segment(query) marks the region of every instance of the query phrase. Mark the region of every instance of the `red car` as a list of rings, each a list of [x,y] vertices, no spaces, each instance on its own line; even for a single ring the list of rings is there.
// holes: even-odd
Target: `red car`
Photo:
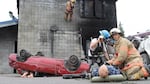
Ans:
[[[23,74],[21,73],[23,70],[28,71],[37,72],[50,74],[55,75],[71,74],[79,74],[84,72],[88,72],[89,71],[89,67],[90,67],[88,63],[84,62],[82,62],[78,60],[78,62],[73,60],[77,58],[73,56],[72,55],[72,59],[70,56],[71,60],[70,58],[71,61],[66,60],[62,59],[51,58],[40,56],[32,56],[28,58],[27,59],[26,61],[22,62],[23,61],[18,61],[17,58],[18,55],[16,54],[10,54],[9,59],[9,65],[15,69],[20,73],[18,74]]]

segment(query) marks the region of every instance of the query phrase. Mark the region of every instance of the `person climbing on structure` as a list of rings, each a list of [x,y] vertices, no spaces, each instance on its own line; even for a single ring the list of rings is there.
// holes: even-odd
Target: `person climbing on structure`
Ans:
[[[76,0],[69,0],[69,2],[68,0],[66,4],[65,15],[65,20],[68,21],[72,21],[72,19],[73,11]]]

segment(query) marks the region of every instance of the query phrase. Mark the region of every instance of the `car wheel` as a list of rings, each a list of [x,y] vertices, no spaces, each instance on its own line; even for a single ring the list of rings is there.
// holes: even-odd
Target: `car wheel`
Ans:
[[[143,59],[144,64],[150,64],[150,59],[147,53],[142,53],[141,55]]]

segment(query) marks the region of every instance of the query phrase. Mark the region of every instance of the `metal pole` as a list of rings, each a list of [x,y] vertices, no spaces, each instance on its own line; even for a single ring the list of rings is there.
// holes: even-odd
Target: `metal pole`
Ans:
[[[52,25],[50,29],[51,33],[51,54],[53,58],[54,56],[54,35],[55,33],[58,29],[59,28],[55,25],[53,25],[53,27]]]

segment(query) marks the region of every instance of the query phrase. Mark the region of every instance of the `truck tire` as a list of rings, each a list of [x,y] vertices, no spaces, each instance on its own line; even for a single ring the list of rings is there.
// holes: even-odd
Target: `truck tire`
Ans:
[[[141,53],[141,55],[143,59],[144,64],[148,64],[146,65],[150,64],[150,59],[147,53]]]

